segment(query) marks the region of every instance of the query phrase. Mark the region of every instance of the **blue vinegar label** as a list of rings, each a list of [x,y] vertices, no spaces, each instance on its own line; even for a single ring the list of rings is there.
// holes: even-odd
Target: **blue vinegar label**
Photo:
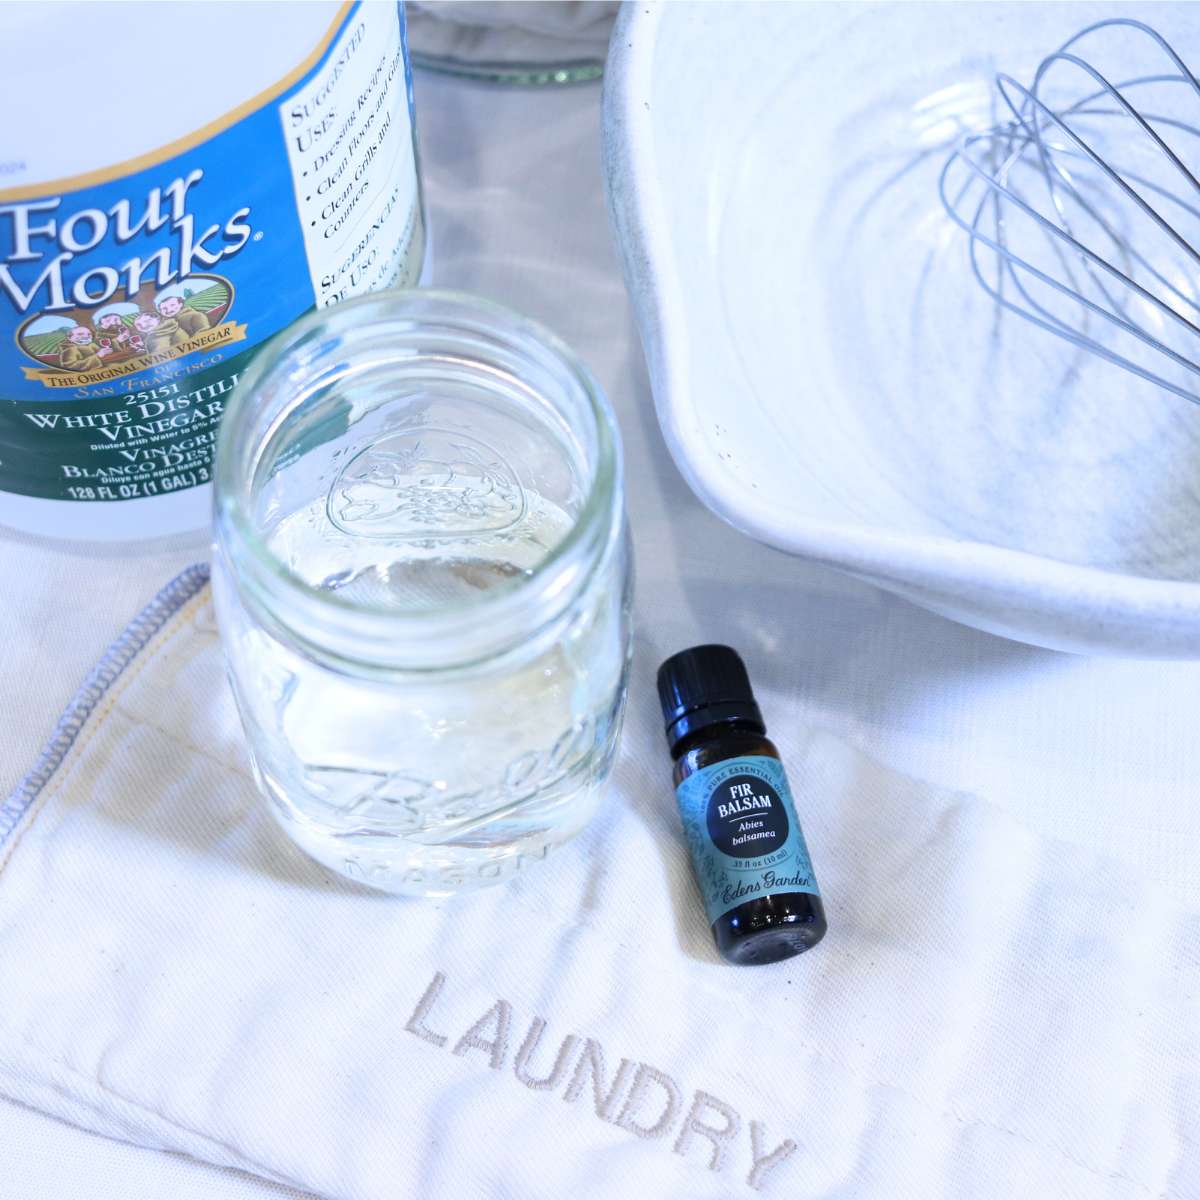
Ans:
[[[799,892],[820,895],[782,764],[773,757],[750,756],[728,759],[695,772],[678,785],[675,793],[710,924],[726,913],[748,901],[774,894]]]
[[[227,396],[260,344],[306,312],[376,288],[416,283],[424,255],[424,233],[412,136],[411,93],[402,9],[394,3],[346,5],[313,54],[273,87],[187,139],[89,176],[0,190],[0,491],[57,500],[112,501],[154,496],[208,482],[216,426]]]

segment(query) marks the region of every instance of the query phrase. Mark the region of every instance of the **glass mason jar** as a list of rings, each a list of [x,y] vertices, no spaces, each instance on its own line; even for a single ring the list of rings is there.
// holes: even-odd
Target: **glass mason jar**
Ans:
[[[453,293],[419,290],[363,296],[301,320],[258,355],[223,416],[216,463],[214,592],[231,681],[260,785],[287,834],[325,866],[377,888],[410,894],[442,895],[504,879],[576,835],[593,815],[612,765],[624,706],[630,643],[631,572],[623,503],[621,450],[612,412],[593,379],[566,346],[544,329],[500,307]]]

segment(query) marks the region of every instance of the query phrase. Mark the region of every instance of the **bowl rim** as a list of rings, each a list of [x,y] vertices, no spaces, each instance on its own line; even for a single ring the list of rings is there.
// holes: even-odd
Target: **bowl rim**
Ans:
[[[1157,579],[1059,560],[1034,553],[935,534],[923,535],[882,532],[847,523],[804,517],[793,510],[781,521],[778,510],[733,484],[703,449],[705,442],[688,436],[698,425],[689,402],[687,340],[675,334],[686,324],[686,304],[672,265],[671,224],[660,188],[654,148],[653,66],[666,16],[692,6],[630,3],[623,5],[614,32],[604,85],[602,147],[609,209],[651,377],[656,413],[673,460],[694,492],[716,514],[741,531],[773,547],[860,576],[897,591],[930,589],[953,600],[957,595],[1075,626],[1088,641],[1105,625],[1141,627],[1133,640],[1109,628],[1117,643],[1183,649],[1184,636],[1195,654],[1200,617],[1200,581]],[[1147,638],[1146,621],[1162,627]]]

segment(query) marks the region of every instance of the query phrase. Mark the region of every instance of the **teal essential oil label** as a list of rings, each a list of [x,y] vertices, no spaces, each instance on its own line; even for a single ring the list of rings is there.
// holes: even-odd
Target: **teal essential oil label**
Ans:
[[[216,427],[227,397],[259,346],[304,313],[377,288],[416,283],[424,256],[424,229],[412,133],[411,94],[402,5],[369,3],[343,6],[319,43],[277,83],[201,129],[134,159],[86,175],[0,188],[0,492],[60,501],[111,502],[158,496],[208,482]],[[133,100],[129,120],[137,121],[139,100]]]
[[[779,893],[820,894],[782,764],[771,756],[747,756],[728,759],[697,771],[682,781],[676,789],[677,801],[710,924],[747,901]]]

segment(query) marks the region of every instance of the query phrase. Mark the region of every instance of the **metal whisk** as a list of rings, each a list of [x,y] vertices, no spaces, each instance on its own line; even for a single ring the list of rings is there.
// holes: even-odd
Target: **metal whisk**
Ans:
[[[969,236],[969,257],[974,276],[999,305],[1077,346],[1193,402],[1200,403],[1200,184],[1200,84],[1175,49],[1151,27],[1130,18],[1090,24],[1041,61],[1028,88],[1006,73],[995,76],[996,89],[1011,118],[964,139],[942,170],[939,186],[946,212]],[[1095,64],[1097,55],[1117,54],[1124,65],[1146,50],[1153,56],[1150,71],[1112,82]]]

